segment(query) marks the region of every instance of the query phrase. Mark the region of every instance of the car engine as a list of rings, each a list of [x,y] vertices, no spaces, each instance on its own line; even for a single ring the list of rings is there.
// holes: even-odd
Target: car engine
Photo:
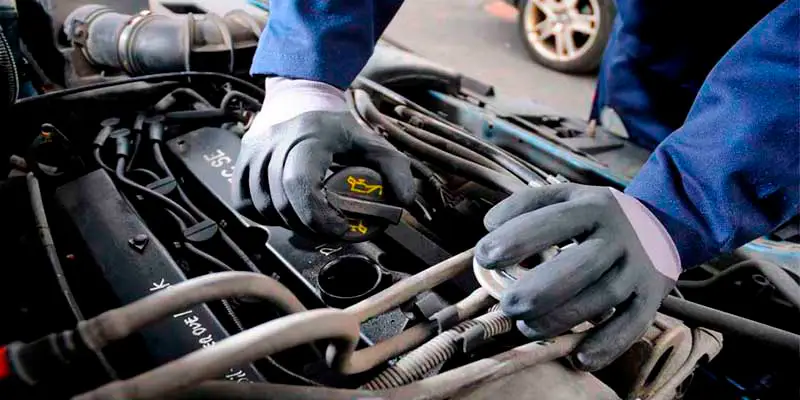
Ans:
[[[497,297],[514,276],[557,254],[571,243],[556,246],[513,270],[488,273],[472,266],[471,247],[486,233],[481,219],[492,206],[519,188],[571,182],[623,187],[648,154],[597,127],[536,108],[516,109],[493,94],[491,87],[435,65],[399,49],[383,46],[347,94],[354,117],[410,156],[418,191],[413,206],[402,210],[382,191],[381,176],[352,160],[336,160],[325,183],[329,198],[351,218],[351,230],[342,240],[330,241],[265,224],[232,208],[230,182],[241,138],[261,106],[263,92],[254,81],[214,72],[173,72],[93,81],[85,85],[18,101],[7,112],[4,157],[9,161],[0,191],[4,262],[0,302],[2,354],[9,361],[0,371],[0,398],[129,399],[133,398],[330,399],[487,399],[495,397],[557,399],[789,398],[796,395],[800,337],[797,235],[787,226],[780,237],[764,238],[746,248],[688,272],[643,337],[612,365],[594,373],[574,371],[565,358],[596,321],[587,321],[561,336],[530,343],[497,306]]]

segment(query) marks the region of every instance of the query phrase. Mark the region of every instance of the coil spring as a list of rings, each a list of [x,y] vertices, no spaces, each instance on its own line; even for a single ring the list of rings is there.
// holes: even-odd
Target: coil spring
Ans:
[[[458,351],[458,346],[461,334],[473,328],[480,327],[484,329],[484,340],[512,330],[513,321],[498,311],[494,311],[472,320],[465,321],[446,331],[414,350],[410,352],[394,365],[390,367],[364,386],[368,390],[376,390],[387,389],[404,385],[423,378],[427,373],[448,360]]]

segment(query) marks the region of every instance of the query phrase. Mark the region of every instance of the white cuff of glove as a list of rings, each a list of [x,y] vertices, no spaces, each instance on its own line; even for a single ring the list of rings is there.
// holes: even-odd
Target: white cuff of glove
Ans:
[[[338,112],[345,111],[347,107],[343,91],[331,85],[322,82],[298,79],[291,79],[280,77],[266,78],[265,87],[266,94],[261,111],[256,118],[250,130],[261,131],[265,128],[294,118],[303,113],[314,111],[327,111]]]
[[[612,194],[619,204],[634,230],[645,252],[650,259],[654,267],[663,275],[677,282],[682,269],[679,255],[676,246],[667,231],[650,210],[635,198],[609,187]]]

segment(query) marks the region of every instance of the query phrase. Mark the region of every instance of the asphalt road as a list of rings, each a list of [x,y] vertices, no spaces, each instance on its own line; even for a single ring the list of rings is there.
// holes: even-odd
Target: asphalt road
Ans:
[[[518,33],[515,10],[500,0],[406,0],[398,15],[384,34],[394,41],[426,57],[484,82],[492,84],[502,93],[512,96],[528,98],[548,106],[562,113],[582,117],[588,115],[595,82],[593,77],[576,77],[549,70],[535,63],[528,58]],[[147,7],[147,0],[51,0],[54,18],[63,21],[70,11],[82,4],[92,3],[109,5],[121,12],[135,12]],[[195,4],[210,3],[226,3],[232,0],[194,0]],[[187,0],[188,5],[194,1]]]
[[[515,10],[500,0],[406,0],[398,15],[384,34],[402,45],[426,57],[487,83],[495,85],[498,91],[513,96],[527,97],[563,113],[580,117],[588,116],[595,83],[594,77],[575,77],[546,69],[529,59],[518,34]]]

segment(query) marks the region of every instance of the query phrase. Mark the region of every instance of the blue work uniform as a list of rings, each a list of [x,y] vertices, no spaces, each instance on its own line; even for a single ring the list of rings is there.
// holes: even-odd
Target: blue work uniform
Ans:
[[[755,238],[768,233],[797,214],[800,203],[800,55],[800,0],[772,1],[750,1],[740,7],[721,1],[702,2],[645,0],[618,0],[618,15],[601,68],[594,112],[606,106],[618,112],[633,140],[655,151],[626,191],[650,208],[671,234],[686,268],[724,252],[729,252]],[[369,59],[375,43],[401,4],[401,0],[272,0],[271,18],[258,46],[251,73],[322,81],[345,89]]]

